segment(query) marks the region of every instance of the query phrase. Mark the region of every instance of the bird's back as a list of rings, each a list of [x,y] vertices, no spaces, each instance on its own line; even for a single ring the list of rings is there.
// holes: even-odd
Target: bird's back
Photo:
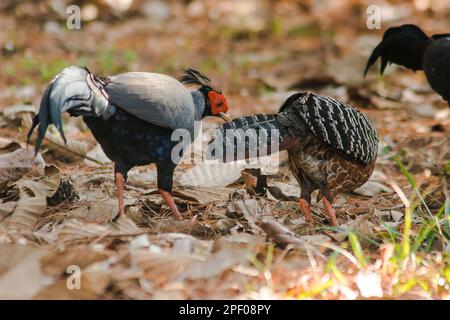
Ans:
[[[173,129],[183,128],[188,130],[192,129],[195,113],[195,108],[193,99],[190,91],[183,86],[180,82],[169,76],[157,73],[137,72],[130,72],[112,76],[107,78],[107,84],[105,89],[109,96],[110,101],[127,112],[147,122],[163,127]]]
[[[308,92],[295,94],[288,99],[280,109],[277,120],[289,132],[293,135],[311,135],[335,149],[354,159],[364,163],[370,163],[376,159],[378,148],[378,133],[370,119],[365,115],[351,106],[329,97],[319,96]]]
[[[443,37],[435,40],[430,44],[425,52],[423,66],[424,64],[424,70],[428,81],[431,87],[447,101],[450,101],[450,37]]]

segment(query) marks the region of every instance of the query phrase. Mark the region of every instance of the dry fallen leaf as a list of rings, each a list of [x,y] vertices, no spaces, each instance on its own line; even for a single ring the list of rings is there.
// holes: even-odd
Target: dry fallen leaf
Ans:
[[[221,218],[223,219],[219,219],[216,223],[216,229],[222,234],[227,234],[233,227],[237,225],[237,223],[235,219],[227,218]]]
[[[21,190],[30,190],[34,196],[39,196],[52,197],[56,192],[61,182],[61,178],[60,171],[55,165],[50,165],[45,167],[43,176],[37,179],[22,179],[16,183],[17,187]]]
[[[40,217],[47,207],[47,197],[50,197],[54,195],[58,188],[60,183],[60,170],[54,166],[47,166],[45,169],[45,176],[35,179],[22,179],[16,182],[15,185],[19,190],[19,198],[13,211],[5,220],[9,228],[21,232],[32,232],[35,228]]]
[[[112,232],[106,225],[102,225],[90,223],[84,223],[77,219],[73,218],[69,218],[64,221],[57,229],[57,240],[61,242],[71,241],[78,240],[89,240],[103,237],[108,235]]]
[[[268,220],[257,223],[260,227],[266,234],[269,239],[277,243],[284,245],[290,244],[295,246],[301,249],[312,246],[317,247],[319,251],[324,251],[325,247],[322,245],[330,242],[330,237],[322,234],[309,235],[297,236],[290,230],[285,226],[275,221],[266,221]]]
[[[3,116],[8,119],[13,120],[19,119],[21,115],[25,113],[32,114],[35,112],[35,107],[31,105],[15,105],[3,109],[2,112]]]
[[[14,211],[9,215],[5,221],[7,222],[9,228],[16,230],[20,232],[32,232],[34,229],[40,216],[45,210],[47,206],[46,197],[44,196],[32,197],[24,195],[20,198],[16,205]]]
[[[293,232],[283,225],[275,221],[262,221],[258,223],[260,227],[266,234],[268,238],[276,242],[284,244],[292,244],[302,246],[305,242],[297,238]]]
[[[4,190],[8,183],[12,183],[18,180],[26,174],[35,168],[41,171],[46,163],[39,154],[35,159],[34,155],[34,151],[20,148],[10,153],[0,155],[0,190]]]
[[[229,188],[197,188],[189,189],[186,188],[182,189],[176,189],[172,191],[172,195],[179,198],[190,201],[196,202],[202,204],[207,204],[212,202],[223,201],[227,201],[229,197],[229,194],[234,190]]]
[[[269,186],[268,185],[268,190],[270,195],[277,200],[286,201],[293,201],[298,202],[299,198],[300,189],[299,188],[296,184],[292,184],[281,182],[271,182]]]
[[[85,221],[99,224],[103,224],[112,221],[118,214],[118,203],[117,199],[108,198],[104,198],[93,201],[87,205],[78,207],[73,210],[71,210],[66,213],[67,217],[71,217],[83,219]],[[125,199],[124,203],[126,207],[127,206],[131,205],[136,201],[132,199]]]
[[[183,255],[178,253],[166,252],[150,252],[145,249],[130,251],[130,258],[132,266],[141,270],[142,270],[142,278],[153,281],[158,284],[164,284],[176,278],[181,273],[194,261],[199,258],[193,255]]]
[[[111,235],[118,236],[137,235],[146,232],[146,230],[141,228],[137,226],[133,220],[127,217],[123,218],[119,218],[116,222],[113,222],[109,224],[109,228],[111,231]]]
[[[271,214],[267,211],[271,209],[267,206],[262,208],[261,207],[256,199],[233,199],[228,205],[226,215],[231,218],[244,218],[247,222],[249,226],[251,231],[258,233],[260,229],[256,223],[265,215]]]
[[[20,145],[18,142],[16,142],[13,140],[1,137],[0,138],[0,147],[1,153],[12,152],[22,147]]]
[[[82,269],[88,266],[93,263],[104,260],[108,257],[106,253],[102,252],[96,252],[89,248],[74,248],[61,252],[50,252],[45,255],[41,258],[42,269],[44,273],[53,276],[59,276],[65,273],[68,266],[73,265],[77,265]]]
[[[245,249],[237,250],[226,250],[226,249],[214,253],[210,255],[206,256],[204,261],[197,261],[193,262],[187,267],[185,271],[178,276],[177,280],[181,281],[185,279],[190,279],[194,280],[207,279],[212,278],[217,276],[226,270],[238,264],[244,264],[248,261],[249,251]]]
[[[17,202],[15,201],[9,201],[11,202],[1,203],[0,204],[0,221],[11,213],[15,208],[17,204]]]
[[[183,186],[198,187],[222,187],[230,184],[240,178],[241,170],[245,168],[245,163],[241,162],[235,162],[228,164],[220,164],[202,163],[184,171],[177,180],[177,183]]]
[[[365,183],[365,184],[358,188],[353,191],[354,192],[361,195],[368,196],[372,197],[380,193],[385,192],[393,192],[393,190],[389,187],[379,182],[369,180],[369,181]]]
[[[44,281],[44,276],[41,269],[40,259],[45,252],[44,250],[31,246],[15,245],[0,245],[0,299],[31,299],[40,289],[46,285]]]
[[[336,241],[341,242],[348,238],[348,231],[352,231],[357,233],[361,246],[365,248],[373,244],[370,240],[375,236],[376,224],[371,220],[374,220],[374,216],[371,214],[362,214],[364,215],[359,215],[353,220],[345,224],[340,226],[341,231],[334,233],[330,234]]]
[[[85,163],[89,165],[95,165],[111,163],[111,160],[108,158],[99,144],[96,145],[96,146],[86,153],[86,157],[87,156],[84,160]],[[95,159],[95,161],[92,160]]]

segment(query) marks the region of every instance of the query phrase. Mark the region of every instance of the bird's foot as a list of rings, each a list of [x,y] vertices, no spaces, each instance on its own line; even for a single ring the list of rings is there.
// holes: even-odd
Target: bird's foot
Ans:
[[[178,210],[178,209],[173,200],[169,192],[165,191],[160,189],[159,191],[167,205],[168,205],[171,211],[173,217],[177,220],[181,220],[183,219],[182,216]]]
[[[111,221],[114,222],[116,222],[120,219],[125,219],[126,217],[124,210],[123,213],[119,208],[119,212],[115,215]]]
[[[178,210],[177,208],[174,212],[174,210],[171,210],[172,215],[175,220],[183,220],[183,218],[179,211]]]
[[[329,218],[329,220],[332,226],[338,226],[337,218],[336,217],[335,212],[331,204],[326,197],[323,197],[322,200],[325,207],[326,212]]]
[[[188,228],[192,228],[196,225],[200,223],[198,220],[197,215],[194,216],[190,219],[185,219],[179,220],[185,222]]]
[[[309,223],[313,223],[313,220],[309,203],[304,199],[302,197],[299,201],[299,205],[301,210],[305,217],[306,222]]]
[[[121,172],[117,171],[115,171],[115,181],[118,193],[118,199],[119,213],[114,220],[117,220],[117,218],[124,218],[125,216],[124,194],[125,182],[125,177]]]

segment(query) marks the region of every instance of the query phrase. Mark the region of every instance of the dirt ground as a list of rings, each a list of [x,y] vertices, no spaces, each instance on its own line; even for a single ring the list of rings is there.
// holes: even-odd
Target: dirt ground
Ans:
[[[450,119],[448,105],[428,86],[424,74],[391,65],[383,77],[378,74],[378,64],[364,79],[363,71],[369,55],[388,27],[408,23],[418,24],[428,35],[450,31],[450,6],[447,1],[368,1],[362,0],[250,1],[131,1],[131,7],[126,8],[127,1],[75,1],[82,9],[83,19],[80,31],[66,28],[66,3],[62,1],[7,1],[0,5],[0,298],[71,299],[360,299],[368,298],[413,299],[450,299],[450,200],[448,191],[450,179]],[[351,194],[341,194],[334,201],[340,227],[330,227],[321,203],[313,202],[314,225],[306,224],[297,206],[300,190],[287,165],[285,153],[280,154],[280,170],[261,169],[268,175],[269,190],[266,196],[255,195],[255,175],[242,163],[228,165],[182,164],[177,167],[173,194],[185,220],[175,221],[156,190],[156,171],[153,165],[132,169],[126,189],[127,218],[116,220],[118,210],[111,162],[106,158],[81,119],[64,117],[68,145],[64,145],[55,130],[48,133],[40,154],[34,159],[32,148],[25,145],[27,131],[44,90],[53,77],[65,67],[73,64],[87,67],[99,76],[129,71],[159,72],[178,77],[184,68],[192,66],[207,74],[228,99],[232,118],[255,113],[275,112],[290,94],[300,91],[310,91],[342,100],[358,108],[374,121],[380,136],[380,148],[375,170],[368,183]],[[372,3],[382,8],[381,29],[369,30],[366,24],[367,9]],[[205,119],[203,129],[210,129],[222,124],[219,119]]]

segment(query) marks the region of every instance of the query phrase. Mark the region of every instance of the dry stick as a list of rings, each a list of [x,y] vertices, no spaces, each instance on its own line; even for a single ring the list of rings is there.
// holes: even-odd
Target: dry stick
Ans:
[[[157,215],[157,212],[152,209],[149,205],[147,205],[145,201],[141,201],[144,206],[155,215]]]
[[[89,160],[101,165],[102,165],[106,164],[102,162],[87,155],[88,154],[83,154],[75,151],[65,146],[67,145],[63,144],[60,144],[49,139],[50,138],[45,137],[45,139],[49,141],[50,143],[55,145],[63,149],[81,157]]]
[[[315,260],[313,253],[312,255],[311,249],[309,245],[305,244],[304,246],[305,248],[306,254],[307,252],[308,259],[312,268],[316,269],[318,265],[316,259]]]
[[[328,243],[318,243],[317,245],[334,250],[346,257],[351,262],[356,266],[359,267],[359,264],[357,260],[354,256],[344,249],[338,246]]]
[[[46,136],[50,134],[46,133],[44,137],[44,139],[48,141],[50,143],[59,147],[76,155],[94,162],[98,164],[104,165],[106,163],[104,163],[85,154],[82,154],[73,150],[69,148],[63,143],[52,141],[52,139],[51,139]],[[23,122],[26,129],[30,129],[30,120],[28,119],[23,118]],[[50,133],[52,136],[53,134],[54,139],[60,138],[51,132]]]

